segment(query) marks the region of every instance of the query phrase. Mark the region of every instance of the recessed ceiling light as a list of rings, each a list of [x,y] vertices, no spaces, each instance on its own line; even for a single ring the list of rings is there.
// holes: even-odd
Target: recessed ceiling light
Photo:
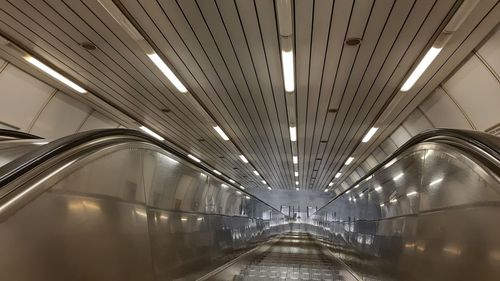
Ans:
[[[229,138],[219,126],[215,126],[213,127],[216,132],[220,135],[223,140],[228,141],[229,139]]]
[[[267,186],[268,190],[272,190],[272,189],[269,185],[268,188]]]
[[[241,160],[245,163],[249,163],[249,162],[244,155],[241,155],[239,156]]]
[[[400,90],[403,92],[409,91],[424,72],[429,66],[432,62],[435,59],[442,49],[443,48],[439,48],[431,47],[408,78],[403,85]]]
[[[35,58],[30,56],[26,56],[25,59],[27,61],[33,65],[46,73],[52,77],[59,81],[78,92],[83,94],[87,92],[87,91],[78,85],[59,73],[54,70]]]
[[[376,127],[372,127],[364,137],[362,140],[363,143],[365,143],[369,141],[377,131],[379,129]]]
[[[327,185],[329,186],[333,186],[333,184],[335,183],[331,182]]]
[[[256,176],[260,176],[259,175],[258,171],[254,170],[253,172]]]
[[[324,190],[324,192],[328,192],[330,190],[328,188]]]
[[[354,157],[349,157],[345,163],[345,165],[350,165],[351,163],[354,159]]]
[[[265,184],[264,185],[268,183],[264,180],[260,181],[263,183],[261,184]]]
[[[165,140],[164,139],[164,138],[150,129],[144,126],[141,126],[140,129],[148,134],[161,141]]]
[[[293,164],[298,164],[298,156],[294,156],[292,157],[293,159]]]
[[[296,127],[294,126],[289,128],[290,132],[290,141],[295,142],[297,140]]]
[[[159,56],[155,53],[151,54],[147,54],[150,59],[170,81],[177,89],[179,91],[182,93],[186,93],[188,91],[187,90],[180,80],[179,80],[171,70]]]
[[[295,177],[298,177],[300,175],[298,174],[300,173],[296,172],[294,173]]]
[[[299,185],[299,181],[296,181],[295,184],[298,185]]]
[[[335,178],[339,178],[342,174],[340,172],[336,174],[335,177]]]

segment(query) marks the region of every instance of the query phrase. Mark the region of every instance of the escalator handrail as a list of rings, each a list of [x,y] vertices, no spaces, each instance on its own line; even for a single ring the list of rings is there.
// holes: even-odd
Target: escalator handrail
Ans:
[[[420,143],[429,142],[445,142],[449,144],[456,143],[459,148],[480,157],[480,159],[490,163],[484,163],[490,168],[494,168],[500,176],[500,138],[487,133],[469,130],[449,129],[438,128],[425,131],[413,137],[395,151],[381,162],[371,169],[362,177],[356,181],[348,188],[335,196],[315,212],[316,213],[323,209],[345,193],[372,175],[401,154],[408,149]],[[495,163],[490,159],[494,159]]]
[[[86,143],[94,142],[100,139],[112,137],[122,137],[126,140],[134,139],[153,144],[199,168],[222,181],[235,188],[239,191],[257,200],[272,209],[279,212],[278,210],[262,200],[247,192],[238,188],[233,184],[229,182],[223,177],[214,173],[209,169],[190,159],[174,148],[152,137],[137,130],[120,128],[118,129],[100,129],[81,132],[58,139],[47,144],[14,160],[0,168],[0,189],[21,176],[54,157],[70,150],[76,147]]]
[[[8,140],[13,139],[42,139],[41,137],[27,133],[19,131],[6,129],[0,129],[0,139],[6,137],[4,138]]]

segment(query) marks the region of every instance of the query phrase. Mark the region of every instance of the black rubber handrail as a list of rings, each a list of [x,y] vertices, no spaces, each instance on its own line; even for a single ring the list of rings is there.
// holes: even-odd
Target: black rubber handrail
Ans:
[[[0,189],[24,174],[54,157],[72,149],[80,145],[98,140],[102,138],[113,137],[126,137],[135,138],[145,142],[151,143],[169,152],[203,170],[215,177],[234,187],[241,192],[250,196],[274,210],[279,212],[280,211],[260,199],[228,182],[225,178],[212,172],[213,171],[188,158],[185,154],[166,144],[140,131],[131,129],[97,129],[78,133],[58,139],[40,147],[8,163],[0,168]]]
[[[369,177],[385,165],[410,148],[417,144],[425,142],[453,142],[459,140],[463,141],[468,144],[470,149],[469,152],[481,158],[482,155],[478,155],[478,152],[472,148],[477,148],[484,153],[493,158],[498,162],[496,163],[483,163],[497,173],[500,174],[500,168],[497,163],[500,163],[500,138],[490,134],[482,132],[468,130],[450,129],[443,129],[439,128],[425,131],[413,137],[400,147],[388,157],[387,157],[380,163],[371,169],[362,177],[356,181],[348,188],[333,198],[315,212],[318,212],[341,196],[346,192]],[[491,162],[491,160],[486,157],[482,157],[482,161]],[[464,146],[459,146],[459,149],[465,150]]]
[[[0,129],[0,138],[5,137],[8,139],[42,139],[41,137],[27,133],[19,131],[6,129]]]

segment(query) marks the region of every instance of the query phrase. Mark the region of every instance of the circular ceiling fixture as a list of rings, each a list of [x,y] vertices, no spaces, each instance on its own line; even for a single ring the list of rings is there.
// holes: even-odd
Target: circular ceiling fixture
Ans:
[[[346,45],[351,46],[356,46],[360,44],[362,40],[360,39],[362,38],[358,38],[354,37],[352,38],[347,38],[345,42]]]
[[[90,42],[84,42],[80,44],[83,48],[87,50],[92,51],[97,49],[96,45]]]

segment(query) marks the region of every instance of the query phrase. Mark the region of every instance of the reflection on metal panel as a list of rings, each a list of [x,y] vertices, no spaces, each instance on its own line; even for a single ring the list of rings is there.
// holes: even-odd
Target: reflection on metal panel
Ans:
[[[499,261],[494,258],[500,247],[499,238],[498,216],[500,201],[500,182],[496,174],[476,158],[450,145],[442,143],[421,143],[409,149],[367,178],[318,212],[314,219],[315,226],[308,226],[310,231],[324,238],[325,244],[332,248],[341,259],[354,269],[360,276],[382,280],[390,279],[403,280],[497,280],[500,275]]]
[[[102,146],[98,149],[77,149],[59,156],[36,168],[20,179],[3,188],[4,192],[0,204],[0,251],[9,254],[0,256],[0,268],[4,280],[170,280],[180,278],[192,280],[228,261],[279,231],[283,215],[253,197],[249,197],[197,168],[155,146],[141,142],[126,142],[119,144]]]

